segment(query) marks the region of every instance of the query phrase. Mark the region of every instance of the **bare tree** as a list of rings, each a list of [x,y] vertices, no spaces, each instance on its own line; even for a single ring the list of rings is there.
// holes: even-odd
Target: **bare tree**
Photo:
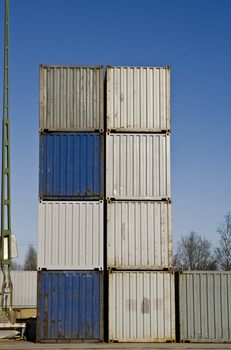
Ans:
[[[219,233],[220,237],[219,243],[219,247],[216,248],[215,252],[218,263],[219,268],[226,271],[231,269],[231,212],[228,213],[228,214],[224,216],[225,218],[224,223],[220,224],[218,227],[217,232]]]
[[[197,234],[193,230],[187,235],[182,237],[178,244],[176,253],[174,256],[174,267],[179,269],[180,268],[184,270],[216,270],[216,260],[213,254],[212,249],[211,242]]]
[[[24,264],[24,270],[31,271],[33,271],[37,269],[37,253],[36,251],[32,245],[30,245],[27,252]]]

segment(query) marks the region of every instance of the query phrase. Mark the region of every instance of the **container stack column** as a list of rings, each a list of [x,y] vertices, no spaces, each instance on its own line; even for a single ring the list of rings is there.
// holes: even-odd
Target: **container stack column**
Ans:
[[[40,69],[40,132],[38,230],[38,315],[37,340],[41,342],[70,341],[103,341],[103,270],[104,262],[103,258],[104,214],[104,135],[104,67],[48,66],[42,65]]]
[[[171,271],[172,259],[172,230],[171,207],[170,178],[170,72],[169,67],[158,68],[146,67],[114,67],[108,66],[106,73],[106,173],[107,222],[107,254],[108,286],[109,300],[108,305],[109,341],[124,342],[150,342],[175,341],[175,334],[174,276]]]

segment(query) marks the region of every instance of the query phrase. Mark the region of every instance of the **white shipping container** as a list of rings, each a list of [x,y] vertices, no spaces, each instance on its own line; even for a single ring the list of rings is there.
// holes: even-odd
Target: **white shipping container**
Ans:
[[[153,202],[147,201],[140,202],[128,201],[107,202],[107,268],[142,270],[143,269],[160,269],[169,268],[172,264],[172,229],[171,204],[167,202],[157,201]]]
[[[87,201],[77,202],[65,201],[42,201],[39,203],[38,228],[38,269],[61,270],[69,269],[70,270],[84,270],[103,269],[103,201]]]
[[[170,190],[170,134],[114,134],[108,133],[106,136],[106,195],[108,199],[112,198],[117,199],[142,200],[146,199],[153,200],[169,199],[171,195]]]
[[[128,131],[153,131],[157,132],[163,130],[170,130],[170,67],[112,67],[108,66],[106,75],[107,91],[107,130]]]
[[[160,271],[156,272],[126,272],[119,271],[109,273],[109,341],[128,342],[154,342],[175,341],[175,302],[174,277],[174,273]]]
[[[41,65],[40,70],[40,130],[60,131],[76,131],[80,130],[89,131],[103,129],[104,125],[104,66],[92,67],[64,66],[47,66]]]
[[[37,308],[37,271],[11,271],[11,278],[13,286],[13,308],[19,309],[24,308],[22,309],[29,308]],[[2,285],[3,277],[2,271],[0,274],[0,285]],[[9,307],[9,296],[7,300],[7,304]]]

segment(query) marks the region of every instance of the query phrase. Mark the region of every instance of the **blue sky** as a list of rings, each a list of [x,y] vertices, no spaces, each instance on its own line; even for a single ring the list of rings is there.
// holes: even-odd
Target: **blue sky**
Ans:
[[[194,230],[210,239],[215,243],[217,239],[216,229],[223,217],[231,208],[230,196],[231,188],[231,164],[230,160],[231,140],[230,132],[231,126],[231,46],[230,42],[231,32],[231,1],[221,0],[122,0],[111,1],[107,0],[10,0],[10,93],[12,181],[12,230],[17,236],[22,262],[28,243],[36,244],[37,238],[38,159],[39,73],[39,64],[114,65],[171,66],[171,83],[172,155],[171,159],[172,175],[174,241],[178,240],[182,235]],[[4,1],[0,0],[0,54],[3,48],[3,15]],[[1,88],[2,86],[3,60],[2,53],[0,58]]]

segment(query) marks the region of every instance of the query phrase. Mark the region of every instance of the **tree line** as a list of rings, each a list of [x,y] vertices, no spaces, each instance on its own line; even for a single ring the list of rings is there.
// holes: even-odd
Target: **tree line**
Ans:
[[[175,269],[190,270],[217,270],[226,271],[231,270],[231,212],[230,212],[224,216],[224,222],[218,226],[217,231],[219,235],[219,241],[217,247],[213,248],[211,241],[198,235],[196,232],[192,231],[188,234],[182,237],[180,241],[178,242],[176,252],[173,259],[173,265]]]

